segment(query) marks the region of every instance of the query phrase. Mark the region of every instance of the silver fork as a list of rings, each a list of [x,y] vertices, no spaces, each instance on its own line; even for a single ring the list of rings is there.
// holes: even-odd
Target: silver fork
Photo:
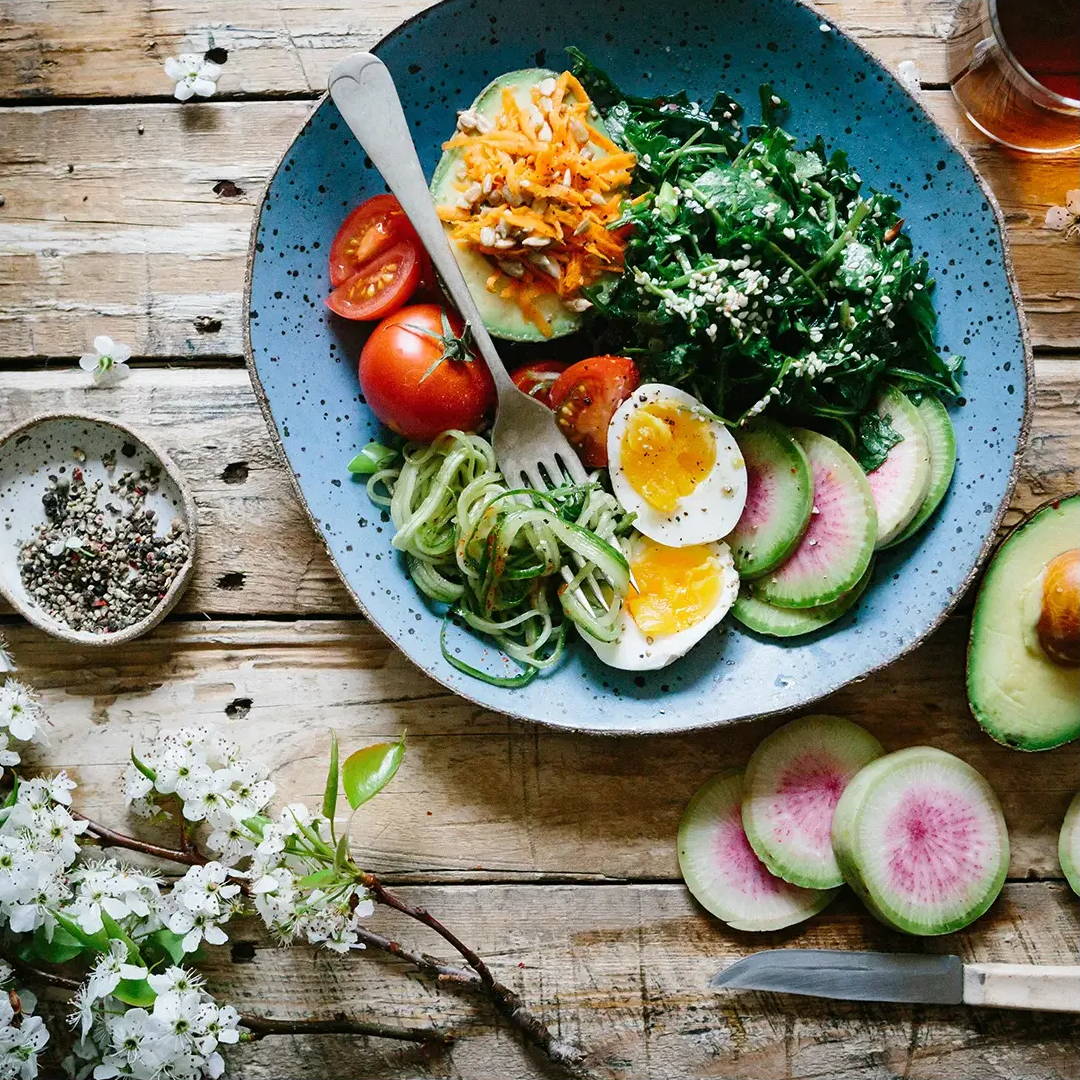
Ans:
[[[589,478],[579,458],[556,424],[552,410],[515,387],[484,324],[437,215],[390,72],[379,58],[371,54],[355,54],[338,63],[329,74],[329,92],[342,116],[401,205],[423,243],[494,380],[497,393],[497,408],[492,440],[497,463],[510,486],[520,483],[542,491],[562,483],[565,477],[578,484]]]

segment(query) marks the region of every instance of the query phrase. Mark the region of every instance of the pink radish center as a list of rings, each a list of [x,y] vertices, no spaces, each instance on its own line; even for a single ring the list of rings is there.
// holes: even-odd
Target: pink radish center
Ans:
[[[795,836],[806,843],[816,852],[831,851],[831,826],[834,810],[848,779],[848,775],[836,759],[820,752],[808,752],[793,761],[779,778],[776,795],[771,804],[772,832],[776,842],[783,843]]]
[[[775,895],[792,887],[768,871],[750,846],[742,826],[738,807],[734,807],[732,814],[717,823],[714,852],[720,876],[731,889],[750,899]]]
[[[909,790],[891,811],[881,827],[889,886],[909,902],[930,905],[949,901],[964,894],[971,884],[983,876],[985,848],[980,820],[970,802],[948,788],[925,786]]]
[[[741,531],[752,532],[757,530],[762,524],[767,523],[776,507],[776,487],[774,475],[768,470],[764,470],[747,462],[747,494],[744,509],[736,528]]]
[[[809,523],[798,546],[788,561],[776,574],[777,579],[791,576],[823,576],[835,562],[837,550],[844,550],[849,547],[852,530],[849,513],[849,498],[844,484],[835,480],[831,470],[823,463],[815,462],[813,466],[814,504]]]

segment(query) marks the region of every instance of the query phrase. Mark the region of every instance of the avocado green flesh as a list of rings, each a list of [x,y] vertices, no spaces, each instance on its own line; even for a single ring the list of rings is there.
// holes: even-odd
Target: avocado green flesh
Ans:
[[[976,601],[969,646],[967,679],[969,703],[978,722],[995,740],[1027,751],[1053,748],[1080,736],[1080,668],[1053,663],[1041,649],[1035,628],[1041,609],[1043,576],[1047,563],[1059,554],[1080,545],[1080,493],[1040,509],[1007,538],[991,563]]]
[[[572,333],[580,328],[581,316],[569,310],[554,293],[536,298],[535,306],[549,321],[552,333],[546,337],[512,300],[499,297],[487,289],[486,282],[496,268],[488,258],[451,239],[451,246],[489,332],[495,337],[516,342],[540,342]],[[500,112],[503,89],[510,89],[522,107],[531,103],[531,89],[546,78],[557,77],[557,72],[536,68],[510,72],[494,80],[480,94],[470,108],[491,120]],[[432,196],[437,205],[454,203],[461,194],[455,186],[455,170],[461,158],[461,150],[445,151],[434,172],[431,183]],[[596,127],[602,127],[600,120],[593,120]]]

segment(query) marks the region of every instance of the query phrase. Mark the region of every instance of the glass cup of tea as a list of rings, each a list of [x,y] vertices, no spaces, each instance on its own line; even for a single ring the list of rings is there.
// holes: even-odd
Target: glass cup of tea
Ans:
[[[989,137],[1014,149],[1038,153],[1052,153],[1080,147],[1080,2],[1076,0],[960,0],[948,38],[949,81],[955,98],[972,123]]]

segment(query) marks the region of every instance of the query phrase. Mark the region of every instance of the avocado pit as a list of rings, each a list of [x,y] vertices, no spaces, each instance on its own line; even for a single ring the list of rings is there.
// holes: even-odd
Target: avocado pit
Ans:
[[[1038,639],[1044,653],[1053,663],[1071,666],[1080,665],[1080,548],[1074,548],[1058,555],[1048,563],[1043,580],[1041,609],[1036,628]]]

